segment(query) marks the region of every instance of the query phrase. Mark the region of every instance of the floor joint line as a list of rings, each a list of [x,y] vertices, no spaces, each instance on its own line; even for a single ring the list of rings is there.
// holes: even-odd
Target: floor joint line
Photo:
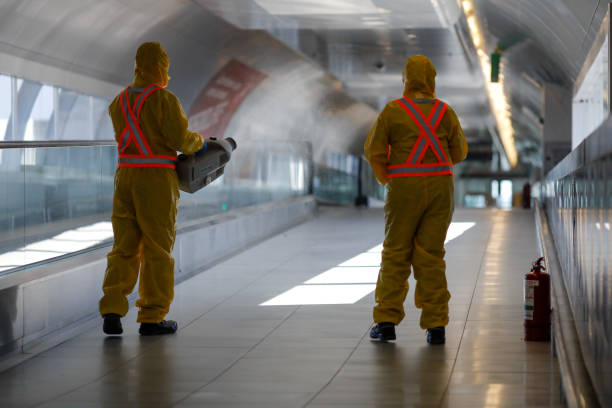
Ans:
[[[467,311],[466,318],[461,334],[455,357],[449,375],[447,383],[442,395],[439,405],[442,408],[444,405],[444,401],[448,393],[448,392],[457,361],[460,349],[462,344],[463,338],[469,317],[475,294],[481,275],[484,262],[495,222],[495,216],[494,219],[491,223],[491,227],[487,236],[487,243],[483,251],[477,275]]]
[[[359,340],[356,345],[346,358],[338,369],[329,380],[302,406],[302,408],[306,407],[316,399],[333,381],[343,369],[354,354],[370,330],[368,327],[368,330],[363,334]]]
[[[301,306],[297,306],[294,310],[279,323],[275,326],[262,338],[255,344],[253,345],[239,357],[235,360],[227,367],[210,380],[200,387],[193,391],[189,393],[184,397],[179,400],[172,403],[171,406],[173,406],[189,398],[189,397],[202,390],[219,379],[230,370],[239,362],[243,360],[249,353],[262,343],[273,333],[279,328],[301,308]]]

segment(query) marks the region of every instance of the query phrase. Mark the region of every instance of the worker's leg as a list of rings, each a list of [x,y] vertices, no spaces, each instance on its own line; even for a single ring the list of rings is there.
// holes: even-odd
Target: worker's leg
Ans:
[[[423,329],[448,325],[448,305],[450,294],[447,288],[444,241],[451,221],[453,210],[453,182],[452,177],[448,177],[431,177],[427,183],[427,190],[430,198],[428,206],[423,215],[414,240],[414,248],[412,256],[412,261],[416,283],[415,298],[416,307],[422,309],[420,324]]]
[[[138,222],[142,230],[142,262],[139,286],[139,298],[136,304],[140,309],[138,316],[138,322],[147,323],[157,323],[162,321],[168,312],[174,293],[174,261],[172,255],[176,232],[176,219],[179,194],[176,172],[170,169],[158,168],[147,168],[140,171],[137,193],[139,198],[135,199],[137,208]]]
[[[133,290],[137,280],[140,263],[139,245],[141,238],[141,232],[137,222],[132,197],[130,185],[131,180],[125,169],[119,168],[115,176],[115,191],[113,199],[113,213],[111,218],[113,227],[114,237],[113,249],[107,256],[107,267],[103,284],[104,295],[99,302],[99,309],[102,316],[109,314],[125,315],[129,308],[127,297]]]
[[[381,268],[379,272],[375,295],[377,300],[373,311],[374,323],[389,322],[399,324],[405,315],[403,306],[408,290],[408,280],[411,266],[410,261],[413,250],[412,244],[414,235],[420,220],[423,204],[418,181],[406,178],[390,179],[387,189],[387,198],[385,208],[385,239],[383,245]]]

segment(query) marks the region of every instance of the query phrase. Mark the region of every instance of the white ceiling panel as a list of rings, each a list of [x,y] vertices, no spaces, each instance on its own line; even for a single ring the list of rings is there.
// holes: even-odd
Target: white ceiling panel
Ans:
[[[455,0],[291,0],[197,0],[198,3],[206,7],[230,23],[242,29],[296,28],[301,29],[335,29],[339,30],[383,28],[441,28],[453,23],[460,13]]]
[[[273,15],[340,15],[363,14],[373,14],[388,13],[387,10],[379,8],[369,0],[294,0],[290,1],[284,0],[255,0],[255,2],[269,13]]]

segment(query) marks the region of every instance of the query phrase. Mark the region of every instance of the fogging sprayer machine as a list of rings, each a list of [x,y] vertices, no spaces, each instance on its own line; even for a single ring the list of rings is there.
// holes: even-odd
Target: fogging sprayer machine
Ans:
[[[176,168],[178,175],[180,190],[190,193],[193,193],[206,186],[216,179],[223,175],[225,165],[229,162],[232,152],[236,149],[237,145],[234,139],[230,138],[219,139],[215,138],[210,138],[205,141],[205,148],[195,154],[189,155],[182,154],[178,156]]]

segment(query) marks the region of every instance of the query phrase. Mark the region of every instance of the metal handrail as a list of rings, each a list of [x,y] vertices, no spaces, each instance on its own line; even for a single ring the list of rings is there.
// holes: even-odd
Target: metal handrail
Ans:
[[[77,147],[100,146],[116,146],[116,140],[57,140],[55,141],[0,141],[0,149],[34,148],[59,147]]]

